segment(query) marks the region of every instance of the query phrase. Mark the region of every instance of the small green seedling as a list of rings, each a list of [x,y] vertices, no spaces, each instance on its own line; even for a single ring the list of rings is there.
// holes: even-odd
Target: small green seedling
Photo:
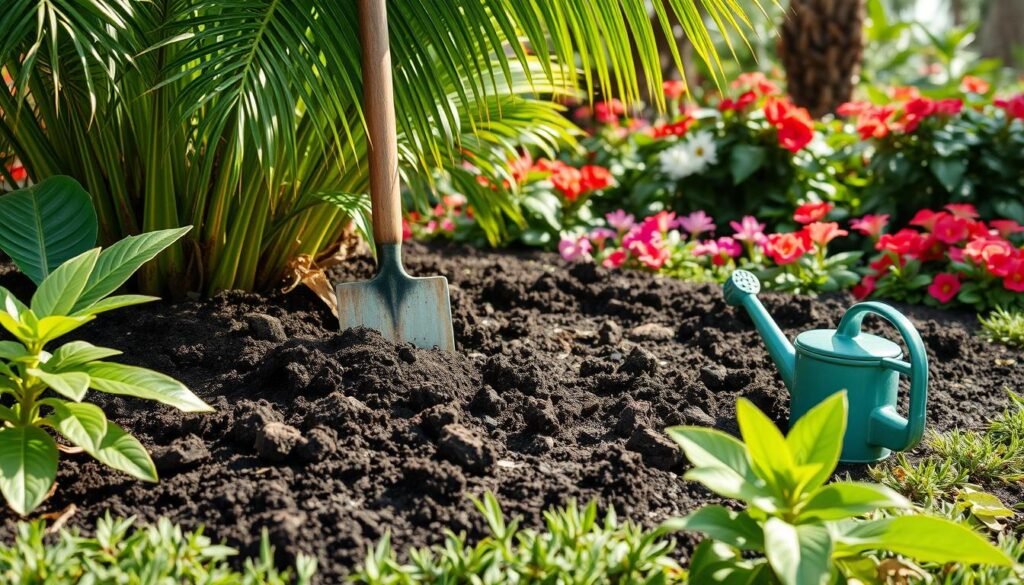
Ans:
[[[146,295],[112,295],[138,268],[187,232],[188,228],[155,231],[125,239],[101,251],[98,247],[73,257],[45,275],[27,307],[9,291],[0,286],[0,325],[17,341],[0,341],[0,398],[10,397],[0,405],[0,491],[12,509],[22,515],[28,514],[46,498],[55,482],[59,447],[47,427],[104,464],[146,481],[157,481],[157,473],[150,456],[140,442],[109,420],[98,406],[84,402],[88,389],[157,401],[187,412],[207,412],[213,409],[173,378],[139,367],[103,361],[122,352],[75,340],[48,351],[48,344],[93,320],[101,312],[156,300]]]
[[[998,307],[986,317],[979,316],[979,320],[985,331],[985,336],[991,341],[1018,348],[1024,347],[1024,311],[1018,310],[1009,311]]]
[[[744,443],[723,432],[703,427],[672,427],[667,432],[680,445],[693,466],[686,476],[722,496],[742,501],[747,508],[739,512],[717,505],[703,507],[686,517],[665,522],[663,529],[698,531],[711,538],[695,550],[690,569],[690,582],[752,583],[773,577],[784,585],[822,585],[852,578],[874,583],[880,567],[863,553],[871,551],[886,551],[926,562],[1011,566],[1012,559],[967,527],[942,518],[911,513],[911,502],[887,487],[868,483],[840,482],[826,484],[838,462],[847,421],[846,391],[834,394],[802,416],[786,436],[750,402],[742,398],[737,405],[737,416]],[[879,516],[879,510],[904,510],[900,515]],[[755,558],[744,551],[763,555]]]

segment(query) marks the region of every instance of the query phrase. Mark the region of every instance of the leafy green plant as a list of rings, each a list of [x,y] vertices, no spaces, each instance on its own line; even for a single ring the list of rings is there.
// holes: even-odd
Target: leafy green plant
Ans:
[[[979,315],[979,320],[985,332],[986,337],[992,341],[1015,347],[1024,347],[1024,310],[1008,310],[998,307],[986,317]]]
[[[575,502],[545,512],[546,532],[518,528],[518,521],[507,522],[494,495],[487,492],[482,500],[473,500],[487,523],[490,534],[473,546],[467,546],[464,536],[448,532],[443,546],[408,551],[409,564],[399,563],[387,535],[371,550],[353,577],[354,582],[375,585],[466,583],[634,583],[660,584],[686,583],[685,573],[669,556],[676,543],[656,531],[649,531],[629,522],[621,523],[611,509],[600,521],[596,504],[592,502],[581,509]]]
[[[935,458],[926,458],[920,461],[910,462],[904,453],[897,453],[894,460],[869,468],[868,472],[873,480],[899,492],[917,503],[930,504],[944,495],[953,493],[954,488],[966,484],[969,480],[969,474],[960,468],[952,461]]]
[[[925,446],[941,459],[951,461],[966,473],[974,482],[1014,482],[1024,478],[1024,444],[1015,438],[1005,442],[993,439],[988,433],[968,430],[954,429],[946,433],[930,433],[925,442]]]
[[[62,529],[52,541],[42,521],[17,523],[14,542],[9,546],[0,544],[0,581],[25,585],[41,585],[63,583],[204,583],[214,585],[283,585],[287,584],[304,585],[311,583],[316,570],[316,559],[299,554],[294,569],[279,570],[274,565],[273,551],[264,528],[259,559],[246,559],[242,572],[233,569],[228,559],[238,553],[233,548],[215,544],[199,530],[187,532],[163,517],[154,525],[136,528],[134,518],[114,519],[108,514],[97,522],[95,537],[85,537],[74,531]]]
[[[22,515],[29,513],[46,498],[56,479],[59,447],[47,427],[106,465],[146,481],[157,481],[156,468],[141,443],[107,418],[99,407],[83,401],[89,389],[161,402],[187,412],[204,412],[213,410],[179,381],[150,370],[103,360],[122,352],[74,340],[49,351],[47,345],[91,321],[102,312],[157,300],[153,297],[132,294],[111,296],[138,268],[184,235],[189,227],[131,236],[103,250],[96,248],[74,256],[47,274],[48,256],[42,250],[36,256],[42,279],[28,306],[0,286],[0,324],[15,340],[0,341],[0,397],[10,397],[10,406],[0,404],[0,491],[13,510]]]
[[[737,403],[737,418],[744,443],[716,429],[697,427],[672,427],[666,432],[679,443],[693,467],[685,475],[721,496],[739,500],[747,506],[738,513],[723,506],[706,506],[683,518],[666,521],[663,528],[701,532],[718,544],[706,544],[693,555],[689,579],[700,584],[708,581],[749,582],[768,580],[770,575],[785,585],[809,585],[836,582],[842,577],[874,581],[878,567],[862,553],[878,550],[904,555],[923,562],[1011,565],[1013,560],[972,530],[943,518],[914,514],[879,516],[877,510],[911,510],[911,503],[889,488],[875,484],[852,482],[826,483],[837,464],[846,427],[847,399],[843,391],[823,401],[798,420],[785,437],[770,419],[744,398]],[[751,559],[747,551],[765,556]]]
[[[100,243],[109,244],[126,235],[189,224],[198,228],[140,274],[144,293],[276,286],[296,257],[329,255],[344,236],[349,219],[364,213],[365,197],[339,197],[368,191],[367,154],[355,1],[200,0],[141,2],[121,0],[13,0],[5,3],[0,25],[0,67],[12,77],[12,91],[0,91],[0,160],[20,158],[32,182],[63,173],[78,179],[95,200],[100,223]],[[725,29],[748,30],[746,12],[762,2],[671,0],[654,3],[655,17],[648,16],[646,0],[616,0],[595,11],[590,0],[568,0],[558,3],[391,0],[389,14],[401,170],[411,196],[424,208],[428,190],[421,188],[439,167],[459,177],[490,239],[498,241],[503,223],[523,221],[508,192],[477,186],[462,168],[465,161],[486,169],[489,175],[509,174],[506,162],[518,144],[550,144],[569,138],[572,127],[553,98],[576,90],[578,76],[589,93],[612,93],[637,102],[643,88],[660,88],[659,35],[673,38],[673,26],[681,26],[701,57],[718,64],[705,16]],[[683,63],[677,46],[669,43],[676,64]]]

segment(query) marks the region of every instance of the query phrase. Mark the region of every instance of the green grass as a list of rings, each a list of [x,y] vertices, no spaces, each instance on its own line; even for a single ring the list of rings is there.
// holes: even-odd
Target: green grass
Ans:
[[[985,336],[992,341],[1019,348],[1024,348],[1024,311],[1018,310],[1008,311],[998,307],[986,317],[978,317],[983,327]]]

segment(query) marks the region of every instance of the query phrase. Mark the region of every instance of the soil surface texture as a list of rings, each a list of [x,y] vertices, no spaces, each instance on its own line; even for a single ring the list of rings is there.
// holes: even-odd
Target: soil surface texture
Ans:
[[[680,479],[687,462],[662,432],[667,425],[706,425],[734,432],[735,399],[744,395],[783,425],[788,415],[788,395],[747,315],[725,304],[718,286],[689,284],[637,272],[612,272],[590,265],[569,265],[550,253],[485,253],[467,248],[406,245],[406,265],[412,274],[448,276],[458,353],[449,354],[394,344],[369,330],[336,331],[336,320],[309,291],[274,296],[227,292],[209,300],[154,304],[107,313],[81,331],[81,339],[126,352],[114,359],[174,375],[217,409],[215,414],[187,415],[152,403],[89,392],[89,397],[151,449],[162,480],[153,486],[110,471],[83,454],[62,454],[57,490],[36,514],[79,506],[70,523],[88,531],[104,512],[151,521],[162,515],[191,528],[203,524],[208,535],[256,555],[260,530],[266,527],[282,561],[301,551],[319,557],[321,583],[337,583],[357,565],[366,549],[390,529],[396,548],[438,543],[445,528],[480,535],[484,527],[468,496],[496,492],[506,512],[539,527],[543,508],[574,498],[613,506],[620,515],[650,525],[716,499],[698,485]],[[979,339],[974,315],[900,306],[913,319],[928,348],[930,369],[929,429],[976,428],[1007,405],[1008,393],[1024,376],[1024,355]],[[815,298],[762,294],[763,302],[789,336],[814,328],[834,327],[853,299],[845,294]],[[0,283],[27,300],[31,285],[8,265],[0,269]],[[331,276],[340,281],[371,276],[372,262],[363,257]],[[15,518],[7,509],[0,511],[0,537],[10,539]],[[865,328],[896,340],[896,331],[871,317]],[[863,466],[843,470],[862,476]]]

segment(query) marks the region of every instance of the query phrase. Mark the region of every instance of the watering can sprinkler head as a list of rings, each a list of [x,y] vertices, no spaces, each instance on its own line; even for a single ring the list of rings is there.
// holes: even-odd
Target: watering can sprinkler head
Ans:
[[[756,296],[761,291],[761,285],[759,279],[751,272],[744,270],[736,270],[731,274],[724,287],[724,296],[727,303],[732,306],[742,306],[745,299],[752,296]]]

